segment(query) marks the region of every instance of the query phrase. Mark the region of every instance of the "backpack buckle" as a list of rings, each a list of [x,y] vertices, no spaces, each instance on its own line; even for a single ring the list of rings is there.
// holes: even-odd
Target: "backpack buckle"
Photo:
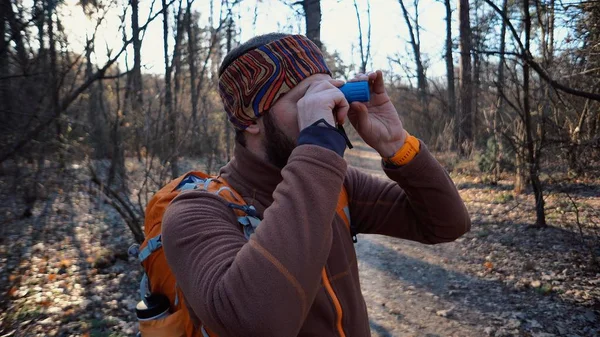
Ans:
[[[140,245],[136,243],[133,243],[128,249],[128,255],[129,257],[138,258],[140,250]]]
[[[246,239],[249,239],[259,225],[261,221],[261,220],[256,217],[250,216],[240,216],[242,217],[238,217],[238,222],[242,225]]]

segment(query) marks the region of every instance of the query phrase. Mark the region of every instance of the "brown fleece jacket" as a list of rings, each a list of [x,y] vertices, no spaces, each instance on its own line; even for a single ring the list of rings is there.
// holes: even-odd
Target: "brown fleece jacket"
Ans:
[[[222,199],[207,192],[194,190],[181,193],[168,208],[163,219],[163,244],[167,259],[184,294],[193,319],[202,323],[220,336],[338,336],[335,307],[322,282],[321,271],[324,265],[332,287],[341,305],[343,330],[346,336],[370,336],[366,305],[361,293],[355,251],[347,228],[336,212],[337,199],[343,183],[348,190],[351,221],[360,233],[377,233],[430,244],[452,241],[471,229],[469,215],[453,183],[445,171],[421,142],[420,152],[410,163],[398,168],[384,170],[391,180],[375,178],[347,165],[344,159],[332,151],[315,145],[301,145],[294,150],[285,168],[280,170],[257,157],[241,146],[236,146],[234,159],[221,170],[220,174],[250,205],[254,205],[263,219],[255,234],[246,240],[234,214]]]

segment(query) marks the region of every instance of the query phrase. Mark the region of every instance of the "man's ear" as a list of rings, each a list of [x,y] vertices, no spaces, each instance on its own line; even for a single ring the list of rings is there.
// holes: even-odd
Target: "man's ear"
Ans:
[[[246,131],[253,135],[256,135],[260,133],[260,128],[258,124],[256,123],[250,125],[244,130]]]

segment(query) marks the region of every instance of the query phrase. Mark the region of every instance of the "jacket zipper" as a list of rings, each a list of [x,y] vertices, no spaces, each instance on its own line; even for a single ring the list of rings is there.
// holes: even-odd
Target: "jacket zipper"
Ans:
[[[322,272],[322,279],[327,292],[331,298],[333,302],[335,308],[336,314],[336,326],[340,337],[346,337],[342,326],[342,318],[343,314],[341,305],[332,287],[329,279],[327,275],[325,267],[323,267]]]

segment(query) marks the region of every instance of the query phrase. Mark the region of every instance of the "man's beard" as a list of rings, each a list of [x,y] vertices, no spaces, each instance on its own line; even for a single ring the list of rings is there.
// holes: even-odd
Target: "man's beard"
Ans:
[[[292,140],[280,130],[275,121],[274,117],[269,113],[263,115],[265,131],[265,147],[268,161],[272,164],[281,169],[284,168],[292,152],[296,146],[296,142]]]

